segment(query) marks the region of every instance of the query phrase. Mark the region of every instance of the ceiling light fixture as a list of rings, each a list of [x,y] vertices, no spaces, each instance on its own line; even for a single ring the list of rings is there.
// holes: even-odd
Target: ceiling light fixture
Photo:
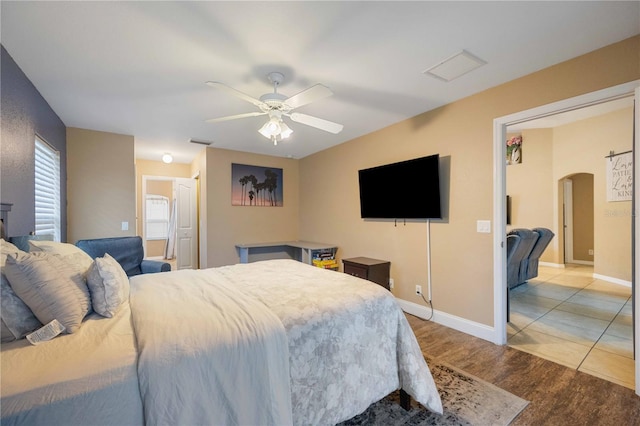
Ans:
[[[274,145],[277,145],[278,139],[281,140],[289,137],[293,133],[292,129],[288,127],[281,117],[282,113],[279,111],[275,110],[269,112],[270,119],[257,131],[265,137],[273,141]]]
[[[168,164],[172,163],[173,159],[172,155],[169,153],[165,153],[162,157],[162,161],[167,164]]]

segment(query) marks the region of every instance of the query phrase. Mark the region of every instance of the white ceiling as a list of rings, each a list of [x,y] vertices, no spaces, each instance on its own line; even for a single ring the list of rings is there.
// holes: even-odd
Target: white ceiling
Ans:
[[[189,162],[203,147],[187,142],[190,138],[214,141],[212,147],[300,158],[497,85],[640,33],[640,1],[450,2],[183,2],[13,2],[1,1],[1,43],[67,126],[134,135],[137,158],[159,160],[163,152],[171,152],[178,162]],[[265,120],[264,116],[211,124],[206,119],[255,111],[257,107],[204,84],[208,80],[220,81],[254,97],[273,91],[265,76],[272,71],[282,72],[286,79],[278,92],[290,96],[320,82],[330,87],[335,95],[300,108],[299,112],[343,124],[345,129],[338,136],[297,123],[287,122],[294,131],[291,138],[275,146],[257,132]],[[463,49],[488,63],[449,83],[426,76],[421,72]]]

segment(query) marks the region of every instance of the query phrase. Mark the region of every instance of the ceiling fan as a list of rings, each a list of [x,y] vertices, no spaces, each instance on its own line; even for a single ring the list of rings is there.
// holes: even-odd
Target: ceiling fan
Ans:
[[[288,138],[293,131],[287,125],[281,117],[289,117],[292,121],[314,127],[335,134],[339,133],[343,129],[343,125],[312,116],[291,111],[297,108],[318,100],[332,95],[333,93],[328,87],[321,84],[317,84],[295,95],[288,97],[278,93],[277,89],[284,79],[284,74],[277,72],[268,73],[268,80],[273,84],[274,89],[273,93],[264,94],[258,99],[248,95],[220,82],[207,81],[207,85],[224,91],[258,107],[260,111],[246,113],[206,120],[206,122],[213,123],[264,115],[268,115],[269,119],[257,132],[270,139],[277,145],[278,139]]]

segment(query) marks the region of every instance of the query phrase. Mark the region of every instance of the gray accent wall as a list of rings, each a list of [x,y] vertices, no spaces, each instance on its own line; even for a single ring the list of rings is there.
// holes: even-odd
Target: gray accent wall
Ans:
[[[61,170],[61,239],[66,242],[67,230],[67,204],[66,183],[67,177],[66,156],[66,126],[23,72],[3,46],[0,46],[0,102],[1,129],[0,152],[0,201],[13,204],[8,220],[8,236],[26,235],[35,230],[35,180],[34,173],[35,139],[36,135],[60,152]]]

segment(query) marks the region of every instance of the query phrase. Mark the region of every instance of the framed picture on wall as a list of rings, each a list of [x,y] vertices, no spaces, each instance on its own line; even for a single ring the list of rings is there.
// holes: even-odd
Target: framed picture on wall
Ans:
[[[233,206],[252,206],[279,207],[283,206],[283,169],[279,168],[238,164],[233,163],[231,172],[232,182],[232,186],[231,190]]]
[[[517,135],[512,137],[507,140],[506,145],[506,164],[509,165],[514,164],[518,164],[522,162],[522,144],[523,140],[521,135]]]

